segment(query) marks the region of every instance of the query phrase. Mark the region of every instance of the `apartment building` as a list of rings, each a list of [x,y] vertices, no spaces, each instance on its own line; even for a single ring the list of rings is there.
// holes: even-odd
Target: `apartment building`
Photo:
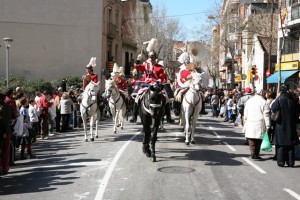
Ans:
[[[277,59],[280,64],[281,74],[281,83],[284,83],[289,86],[290,90],[296,88],[299,83],[299,48],[300,26],[300,0],[286,0],[280,2],[281,8],[281,19],[279,19],[278,32],[278,49],[281,50],[281,57]],[[274,72],[267,80],[268,83],[276,85],[279,81],[278,79],[279,69],[279,65],[277,64]],[[282,44],[284,39],[284,45]]]

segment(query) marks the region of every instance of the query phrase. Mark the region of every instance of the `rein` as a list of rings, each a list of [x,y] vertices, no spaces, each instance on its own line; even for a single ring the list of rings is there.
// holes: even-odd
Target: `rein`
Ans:
[[[149,109],[146,107],[145,102],[145,98],[142,104],[143,107],[145,111],[151,115],[152,117],[154,113],[153,112],[151,109],[151,107],[156,108],[158,108],[162,106],[162,102],[159,104],[153,104],[149,103]],[[148,99],[150,99],[150,94],[149,90],[145,92],[148,92]]]
[[[89,116],[88,109],[96,103],[97,103],[97,99],[96,101],[94,100],[91,101],[93,102],[86,107],[84,104],[83,105],[81,100],[81,105],[82,105],[84,109],[85,107],[85,112],[87,115],[88,116]],[[97,96],[95,95],[89,95],[89,93],[87,93],[88,95],[88,100],[87,98],[88,101],[86,102],[89,102],[91,98],[91,96]],[[98,106],[97,105],[97,109],[96,112],[98,110]]]
[[[194,115],[195,109],[196,105],[197,106],[201,99],[201,95],[197,92],[196,91],[194,88],[191,88],[187,91],[190,91],[190,89],[192,93],[197,94],[199,99],[198,100],[196,104],[192,104],[192,103],[188,101],[186,97],[187,97],[187,93],[189,92],[187,92],[184,98],[187,103],[193,108],[191,115],[190,114],[189,118]]]
[[[119,90],[114,87],[112,88],[114,88],[116,92],[114,95],[113,92],[111,92],[112,94],[111,98],[110,96],[110,101],[109,101],[113,106],[114,104],[114,107],[116,112],[116,105],[122,97]],[[115,101],[111,101],[111,99],[114,100],[114,98],[112,97],[117,96],[117,100]],[[123,102],[120,108],[120,109],[124,106],[125,100],[123,100]]]

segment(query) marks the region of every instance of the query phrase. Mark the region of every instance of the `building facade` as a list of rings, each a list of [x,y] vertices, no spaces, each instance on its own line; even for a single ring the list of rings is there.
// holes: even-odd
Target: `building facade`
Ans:
[[[23,1],[11,0],[0,0],[0,38],[9,37],[14,40],[10,48],[10,58],[9,75],[17,74],[23,75],[28,79],[36,79],[43,78],[48,81],[60,79],[68,75],[83,75],[85,72],[85,67],[88,63],[91,57],[97,57],[97,65],[94,72],[99,73],[101,68],[102,50],[102,18],[103,2],[96,0],[67,0],[63,1],[55,0],[46,0],[42,1],[30,0]],[[0,50],[0,64],[3,70],[0,70],[0,77],[4,79],[5,73],[5,49],[3,44]]]

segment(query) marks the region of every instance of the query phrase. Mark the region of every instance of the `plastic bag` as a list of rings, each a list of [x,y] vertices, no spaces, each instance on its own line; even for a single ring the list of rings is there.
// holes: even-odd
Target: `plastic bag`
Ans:
[[[263,151],[271,152],[272,151],[272,147],[269,139],[267,131],[266,133],[265,131],[262,143],[260,149]]]

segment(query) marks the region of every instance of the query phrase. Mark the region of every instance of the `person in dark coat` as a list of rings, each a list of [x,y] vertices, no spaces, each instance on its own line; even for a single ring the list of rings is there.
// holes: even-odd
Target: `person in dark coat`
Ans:
[[[276,122],[274,141],[273,141],[276,147],[277,157],[277,166],[283,167],[286,163],[289,167],[293,167],[295,163],[295,147],[299,142],[299,137],[297,133],[296,126],[297,120],[299,116],[299,103],[292,96],[288,91],[287,87],[284,85],[280,87],[280,95],[276,98],[274,103],[271,105],[271,109],[274,113],[280,109],[281,115],[281,120],[278,122]]]

